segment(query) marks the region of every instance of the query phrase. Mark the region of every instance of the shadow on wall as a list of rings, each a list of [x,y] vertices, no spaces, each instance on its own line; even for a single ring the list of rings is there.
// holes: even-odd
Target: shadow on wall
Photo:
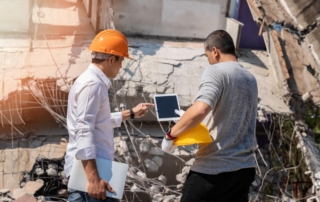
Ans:
[[[240,41],[240,48],[247,49],[265,50],[265,44],[262,36],[258,36],[259,30],[259,28],[255,21],[254,21],[249,8],[248,4],[246,0],[240,0],[240,3],[238,13],[237,20],[243,23],[244,25],[242,29],[242,31]]]

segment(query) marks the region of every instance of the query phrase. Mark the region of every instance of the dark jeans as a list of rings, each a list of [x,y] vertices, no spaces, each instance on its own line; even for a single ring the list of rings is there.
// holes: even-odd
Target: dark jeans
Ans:
[[[182,190],[182,194],[181,202],[248,202],[248,195],[251,184],[254,180],[255,176],[255,168],[247,168],[232,172],[221,173],[216,175],[210,175],[199,173],[192,171],[188,174],[187,179]]]
[[[74,190],[70,190],[70,195],[68,199],[68,202],[119,202],[119,200],[118,199],[108,198],[105,200],[101,200],[95,199],[89,196],[88,193]]]

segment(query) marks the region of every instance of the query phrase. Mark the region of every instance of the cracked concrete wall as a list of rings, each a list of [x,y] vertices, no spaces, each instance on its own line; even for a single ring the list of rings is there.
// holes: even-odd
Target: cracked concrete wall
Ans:
[[[285,1],[287,6],[291,13],[297,20],[297,21],[303,30],[304,29],[315,22],[320,16],[320,1],[318,0],[305,0],[301,1],[297,0],[283,0]]]
[[[126,103],[130,105],[125,108],[132,107],[140,102],[152,102],[153,94],[160,93],[177,93],[179,97],[181,107],[185,108],[190,106],[197,93],[202,72],[209,65],[207,59],[204,54],[203,43],[199,42],[179,41],[173,41],[139,38],[129,38],[129,46],[130,55],[137,60],[125,60],[122,68],[118,75],[114,80],[114,85],[112,91],[116,96],[118,103],[122,103],[121,99],[124,99]],[[18,52],[18,45],[21,41],[8,40],[12,42],[8,45],[0,52],[0,57],[6,62],[0,64],[0,71],[2,74],[0,85],[0,97],[3,102],[0,107],[8,109],[10,101],[20,100],[20,95],[25,96],[23,92],[29,92],[30,97],[30,85],[27,81],[32,80],[39,84],[41,89],[41,81],[55,82],[55,85],[49,85],[59,93],[62,91],[67,93],[72,85],[74,79],[80,75],[87,67],[91,61],[90,57],[90,53],[87,48],[93,36],[94,35],[81,35],[77,36],[67,36],[63,39],[52,39],[32,41],[34,51],[30,52],[28,46]],[[261,103],[266,101],[268,106],[266,111],[278,111],[286,113],[291,112],[282,105],[283,101],[277,97],[278,93],[274,93],[269,96],[264,96],[264,94],[269,95],[269,91],[275,87],[274,74],[270,72],[271,68],[271,64],[266,54],[260,51],[239,51],[243,53],[239,58],[241,63],[255,75],[260,85],[260,93]],[[18,114],[12,114],[15,125],[20,123]],[[150,120],[155,121],[154,115],[147,115],[144,120]],[[11,103],[16,108],[21,108],[16,106],[21,101]],[[121,110],[114,103],[113,110]],[[272,104],[273,98],[280,102]],[[28,100],[28,97],[22,97],[22,100]],[[30,39],[20,39],[23,41],[30,41]],[[10,117],[8,113],[5,117]],[[268,82],[270,86],[266,86]],[[111,100],[113,100],[111,92]]]

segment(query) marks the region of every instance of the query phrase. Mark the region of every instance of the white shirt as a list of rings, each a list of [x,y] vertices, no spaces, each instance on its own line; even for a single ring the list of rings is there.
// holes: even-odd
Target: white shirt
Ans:
[[[76,80],[69,93],[68,101],[67,120],[67,124],[69,135],[69,141],[65,158],[65,164],[64,169],[67,177],[70,175],[74,159],[82,160],[95,159],[96,157],[113,160],[114,156],[114,143],[113,128],[120,127],[122,120],[122,112],[111,113],[108,95],[108,90],[111,86],[111,82],[99,68],[92,64],[90,64],[87,70],[80,75]]]

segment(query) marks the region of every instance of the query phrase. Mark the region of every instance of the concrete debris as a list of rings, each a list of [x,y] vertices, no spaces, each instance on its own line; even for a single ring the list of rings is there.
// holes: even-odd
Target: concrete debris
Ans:
[[[153,161],[149,159],[145,159],[144,162],[145,166],[149,172],[157,172],[159,170],[159,166]]]
[[[26,183],[27,182],[21,182],[20,185],[21,188],[25,187]]]
[[[126,142],[127,141],[121,140],[119,142],[120,147],[124,153],[129,152],[129,149]]]
[[[58,190],[57,194],[60,195],[64,195],[68,194],[68,190],[66,189],[62,189]]]
[[[130,165],[132,162],[132,156],[131,158],[130,154],[126,154],[128,155],[124,155],[125,161],[128,162],[126,163]]]
[[[49,170],[50,168],[53,169],[57,170],[58,169],[58,165],[54,163],[50,163],[48,166]]]
[[[8,189],[0,189],[0,194],[3,195],[9,193],[11,191]]]
[[[150,190],[151,195],[152,194],[156,194],[160,193],[160,188],[158,186],[152,185],[149,190]]]
[[[37,202],[37,201],[32,195],[24,194],[24,195],[16,199],[15,202]]]
[[[147,139],[146,139],[142,141],[139,147],[140,148],[140,152],[142,153],[146,153],[150,150],[150,146],[151,144],[149,140]]]
[[[181,183],[184,183],[187,177],[184,173],[181,173],[176,175],[176,180]]]
[[[140,178],[145,179],[147,178],[147,175],[144,173],[139,171],[138,173],[137,171],[137,174]]]
[[[166,198],[162,201],[165,202],[174,202],[174,199],[172,198]]]
[[[308,92],[302,95],[302,100],[305,102],[310,101],[312,99],[312,95]]]
[[[38,175],[43,175],[44,174],[44,170],[43,169],[39,167],[40,168],[36,168],[35,171],[35,173]]]
[[[157,194],[152,197],[152,202],[162,202],[163,200],[163,196],[161,194]]]
[[[40,196],[39,195],[38,200],[37,202],[46,202],[46,198],[44,196]]]
[[[57,170],[53,168],[50,168],[46,170],[47,175],[50,176],[57,176],[58,174]]]
[[[30,194],[34,195],[33,194],[41,188],[43,187],[44,183],[44,181],[40,179],[35,180],[37,181],[29,181],[25,186],[23,189],[26,193]]]
[[[164,155],[164,153],[160,148],[156,147],[151,147],[151,148],[148,153],[149,154],[151,155],[162,156]]]
[[[186,175],[188,175],[188,174],[190,171],[190,166],[186,166],[182,169],[182,173]]]
[[[185,163],[185,165],[190,166],[192,166],[195,160],[195,158],[191,158],[190,160]]]
[[[64,178],[63,180],[62,178],[62,184],[64,185],[68,185],[68,179]]]
[[[64,170],[59,172],[59,176],[63,178],[66,178],[66,175]]]
[[[13,192],[12,197],[16,199],[19,198],[24,195],[28,193],[23,189],[19,188],[16,189],[14,189]]]
[[[135,152],[131,152],[131,156],[136,158],[137,157],[138,157],[137,153]]]
[[[167,178],[163,175],[160,175],[158,178],[158,180],[162,182],[164,184],[168,183],[167,182]]]
[[[130,191],[133,192],[140,192],[141,190],[140,186],[139,188],[135,183],[131,188]]]
[[[11,198],[3,197],[1,199],[0,197],[0,202],[12,202],[13,200]],[[20,202],[21,202],[21,201],[20,200]]]
[[[154,156],[152,159],[152,161],[154,161],[160,168],[162,166],[163,162],[163,158],[162,158],[158,156]]]
[[[178,148],[174,151],[173,155],[184,157],[190,157],[193,155],[191,153],[182,149]]]

